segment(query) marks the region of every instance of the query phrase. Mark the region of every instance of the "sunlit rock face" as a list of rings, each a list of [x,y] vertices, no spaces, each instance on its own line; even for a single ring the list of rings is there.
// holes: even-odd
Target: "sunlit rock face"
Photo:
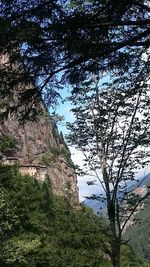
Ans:
[[[21,173],[30,175],[36,177],[36,179],[43,181],[47,178],[51,181],[53,192],[58,195],[63,196],[67,196],[75,202],[78,203],[78,195],[77,178],[70,157],[70,153],[64,141],[58,132],[57,127],[48,112],[42,100],[34,101],[29,105],[31,108],[28,118],[22,119],[26,113],[27,105],[22,105],[14,112],[8,112],[7,116],[0,123],[0,136],[8,136],[14,139],[14,146],[7,150],[1,158],[1,161],[6,164],[18,164]],[[11,95],[5,99],[12,105],[17,103],[19,100],[18,94],[22,91],[29,90],[34,87],[31,83],[28,85],[20,84],[12,90]],[[7,56],[1,56],[1,66],[7,62]],[[1,108],[1,112],[5,111],[5,107]],[[0,102],[4,102],[1,96]]]

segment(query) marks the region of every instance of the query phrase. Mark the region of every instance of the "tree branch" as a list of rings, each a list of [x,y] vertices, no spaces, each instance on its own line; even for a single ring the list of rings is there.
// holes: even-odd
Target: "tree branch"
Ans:
[[[126,219],[121,229],[121,233],[122,233],[127,223],[130,219],[131,217],[134,213],[140,204],[142,202],[150,196],[150,190],[145,196],[141,198],[138,202],[133,208],[133,209],[130,214]]]

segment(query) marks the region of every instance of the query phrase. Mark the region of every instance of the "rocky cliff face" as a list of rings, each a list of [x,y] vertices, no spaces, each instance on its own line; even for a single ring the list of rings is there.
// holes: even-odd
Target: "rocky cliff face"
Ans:
[[[34,118],[26,120],[19,120],[19,115],[25,113],[26,107],[20,107],[17,112],[13,113],[9,113],[7,118],[5,118],[3,122],[0,123],[0,136],[8,136],[14,139],[14,145],[11,149],[7,149],[4,154],[3,161],[6,164],[11,164],[18,163],[20,167],[20,171],[23,173],[32,175],[36,177],[40,180],[44,180],[47,176],[50,179],[54,193],[63,196],[68,194],[72,197],[73,201],[78,202],[78,195],[77,178],[75,174],[74,169],[70,157],[70,153],[67,147],[64,142],[63,138],[59,134],[57,128],[55,124],[48,113],[41,99],[41,101],[37,103],[39,104],[33,105],[32,112],[33,113],[36,107],[36,115]],[[14,93],[11,97],[11,102],[17,101],[17,92],[18,88],[15,88]],[[20,84],[19,91],[20,91],[21,86]]]

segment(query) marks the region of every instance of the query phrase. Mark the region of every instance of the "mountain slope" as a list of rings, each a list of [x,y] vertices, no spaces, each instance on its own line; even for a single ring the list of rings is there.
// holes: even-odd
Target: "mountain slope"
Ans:
[[[105,195],[103,194],[104,195],[100,195],[100,201],[95,199],[85,199],[83,202],[83,204],[87,206],[93,210],[94,214],[100,214],[105,216],[106,214],[106,204]],[[131,183],[127,186],[126,191],[127,192],[129,192],[133,190],[137,187],[139,186],[139,188],[145,186],[149,186],[150,184],[150,173],[144,177],[140,178],[136,181],[132,182],[132,185]],[[118,193],[119,198],[121,199],[123,197],[124,193],[123,189],[122,191]]]
[[[33,88],[35,92],[34,84],[30,82],[26,84],[22,82],[14,86],[12,85],[11,91],[9,95],[0,94],[0,142],[12,139],[15,144],[4,151],[1,151],[1,162],[8,165],[19,164],[21,173],[36,176],[37,179],[44,180],[47,176],[50,179],[54,193],[62,196],[66,194],[71,194],[73,201],[78,203],[78,194],[77,179],[70,156],[70,152],[65,143],[63,137],[59,135],[56,124],[50,115],[43,102],[40,93],[36,101],[32,96]],[[20,97],[30,94],[30,102],[24,101],[20,106]],[[0,66],[2,69],[4,65],[8,64],[8,56],[6,55],[0,62]],[[17,68],[18,65],[16,61],[13,68]],[[4,88],[6,92],[8,88]]]
[[[133,226],[129,227],[125,234],[125,239],[129,240],[130,244],[132,245],[134,249],[138,254],[142,256],[150,262],[150,203],[148,202],[147,202],[143,210],[138,213],[135,218],[138,220],[136,224]]]

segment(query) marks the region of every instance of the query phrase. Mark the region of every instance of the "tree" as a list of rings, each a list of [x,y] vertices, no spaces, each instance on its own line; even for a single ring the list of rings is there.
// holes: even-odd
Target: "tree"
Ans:
[[[134,250],[138,255],[143,256],[146,260],[150,261],[149,241],[150,233],[150,232],[148,224],[150,216],[149,201],[147,201],[146,206],[145,204],[144,209],[140,210],[140,212],[136,214],[136,219],[140,221],[140,224],[136,224],[133,229],[133,227],[129,227],[125,233],[125,238],[129,240],[130,240],[130,244],[131,244]],[[147,186],[150,186],[149,180],[145,179],[147,180],[146,182]]]
[[[21,175],[15,166],[6,166],[0,165],[0,266],[11,267],[42,266],[49,266],[53,267],[58,266],[78,267],[89,266],[104,266],[109,267],[110,265],[108,260],[104,258],[105,248],[109,241],[109,237],[106,231],[107,227],[103,225],[102,221],[85,208],[75,211],[69,207],[67,202],[62,198],[57,197],[52,194],[50,183],[46,181],[43,183],[38,182],[32,177]],[[101,235],[97,234],[101,231]]]
[[[109,233],[106,226],[98,217],[93,215],[91,211],[85,207],[81,207],[77,212],[70,208],[64,198],[53,196],[50,184],[47,180],[43,183],[38,182],[32,177],[21,175],[15,166],[7,166],[0,165],[0,267],[38,267],[54,267],[58,266],[65,267],[112,267],[108,257],[106,257],[109,246]],[[141,260],[127,247],[123,247],[122,267],[129,266],[144,267],[148,267],[141,258]]]
[[[128,185],[130,181],[135,181],[137,188],[140,184],[135,180],[138,170],[145,167],[149,162],[150,152],[148,147],[150,143],[149,135],[150,135],[149,125],[150,119],[150,95],[149,86],[147,85],[146,72],[145,76],[140,75],[136,83],[130,90],[121,83],[120,79],[115,79],[110,83],[106,83],[101,88],[99,80],[96,78],[89,82],[85,82],[82,88],[78,90],[78,94],[74,94],[70,99],[75,107],[72,110],[75,117],[75,122],[67,124],[70,130],[68,141],[78,149],[82,151],[85,157],[84,161],[85,163],[81,174],[86,174],[94,176],[100,183],[105,192],[105,196],[101,195],[96,197],[101,201],[105,201],[107,209],[108,216],[111,234],[111,259],[114,267],[120,267],[120,249],[122,242],[122,235],[129,220],[150,194],[150,191],[142,196],[135,194],[133,190],[129,192]]]
[[[59,94],[60,85],[68,82],[74,84],[84,80],[86,76],[90,73],[102,71],[123,72],[133,71],[135,65],[136,67],[140,65],[141,54],[149,48],[149,23],[150,25],[149,14],[150,8],[148,2],[135,0],[120,0],[116,3],[114,0],[100,1],[82,1],[82,6],[80,1],[34,0],[26,2],[2,0],[1,5],[0,24],[1,22],[0,41],[0,54],[9,54],[9,64],[5,64],[5,69],[1,68],[1,98],[5,94],[13,90],[14,86],[18,85],[22,81],[26,84],[33,83],[33,88],[21,94],[22,99],[32,100],[33,96],[37,99],[41,93],[47,104],[51,105]],[[17,68],[12,67],[17,61]],[[73,1],[74,5],[70,6]]]

